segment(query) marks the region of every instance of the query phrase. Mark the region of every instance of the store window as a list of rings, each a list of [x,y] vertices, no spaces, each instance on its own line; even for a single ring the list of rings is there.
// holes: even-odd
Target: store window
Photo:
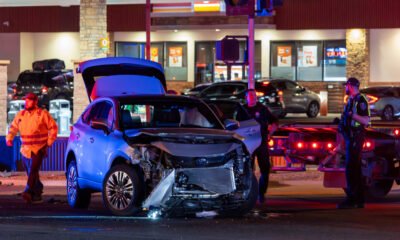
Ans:
[[[292,42],[280,42],[278,43],[271,43],[271,76],[274,78],[281,78],[286,79],[295,80],[296,74],[296,58],[294,48],[295,50],[295,44]]]
[[[270,64],[272,78],[280,78],[292,80],[309,81],[346,81],[346,74],[347,52],[345,44],[345,40],[334,40],[332,41],[295,41],[271,42],[271,66]]]
[[[183,81],[187,81],[187,43],[177,42],[159,42],[157,43],[151,43],[150,54],[151,60],[160,63],[164,68],[166,80]],[[145,43],[139,42],[116,42],[116,56],[121,56],[139,58],[145,58],[146,54]]]
[[[325,58],[324,63],[324,81],[346,81],[346,74],[347,54],[346,43],[344,39],[340,41],[325,41],[324,54]]]
[[[219,61],[215,59],[215,41],[211,41],[207,42],[195,42],[195,84],[210,82],[215,82],[224,81],[228,79],[228,67],[223,61]],[[247,70],[248,72],[247,66],[239,65],[231,65],[231,80],[244,80],[248,78]],[[261,42],[256,40],[255,45],[255,77],[256,79],[261,77]],[[245,42],[240,42],[240,53],[239,60],[240,62],[244,61],[245,51],[246,47]]]
[[[297,42],[297,80],[308,81],[322,81],[322,42],[315,42],[309,41],[307,42]]]

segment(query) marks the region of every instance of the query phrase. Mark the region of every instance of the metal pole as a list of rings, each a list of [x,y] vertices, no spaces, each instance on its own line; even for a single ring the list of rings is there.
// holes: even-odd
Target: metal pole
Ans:
[[[249,37],[248,42],[249,40],[248,49],[248,62],[249,66],[248,71],[248,89],[253,89],[255,88],[254,75],[254,14],[255,16],[254,7],[254,0],[250,0],[249,3],[248,27],[248,33]]]
[[[151,11],[151,7],[150,0],[146,0],[146,48],[146,59],[149,60],[151,59],[150,46],[151,41],[150,37],[151,25],[151,17],[150,13]]]

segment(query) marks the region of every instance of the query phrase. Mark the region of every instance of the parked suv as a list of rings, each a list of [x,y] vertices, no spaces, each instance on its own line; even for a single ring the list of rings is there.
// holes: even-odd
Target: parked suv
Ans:
[[[55,99],[66,99],[72,103],[73,89],[73,74],[72,70],[59,69],[65,65],[59,64],[52,68],[51,67],[55,65],[50,65],[45,61],[39,61],[43,63],[40,66],[37,61],[33,63],[33,70],[27,70],[19,74],[16,84],[15,93],[14,99],[20,99],[24,96],[29,92],[32,92],[38,95],[39,102],[39,106],[43,106],[49,109],[49,101]]]
[[[205,99],[210,100],[235,100],[245,104],[245,97],[248,83],[244,81],[225,81],[221,82],[214,83],[197,93],[192,95]],[[283,107],[283,100],[281,96],[277,90],[269,85],[269,81],[264,81],[260,82],[255,82],[255,89],[257,93],[258,101],[264,104],[270,108],[271,112],[277,116],[281,115],[284,110]]]
[[[386,86],[381,86],[377,87],[373,87],[365,88],[360,90],[361,93],[365,94],[368,100],[371,116],[377,116],[382,118],[380,119],[389,121],[397,119],[400,115],[400,87]]]
[[[205,211],[215,211],[221,214],[231,214],[240,215],[249,211],[255,203],[257,194],[257,181],[254,176],[251,164],[251,151],[260,144],[259,138],[256,146],[250,147],[245,141],[256,142],[259,136],[250,136],[246,139],[229,130],[239,128],[237,121],[226,119],[224,125],[207,104],[197,98],[172,95],[165,95],[165,78],[161,64],[141,59],[115,57],[91,60],[80,64],[78,69],[82,74],[89,98],[91,102],[73,127],[68,143],[65,156],[67,184],[67,196],[69,205],[76,208],[85,208],[89,205],[92,192],[102,192],[104,204],[115,215],[131,215],[143,209],[149,209],[149,216],[166,215],[182,215]]]
[[[288,113],[306,113],[308,117],[313,118],[318,115],[320,106],[320,98],[317,94],[299,85],[294,81],[282,79],[275,79],[273,80],[263,80],[255,82],[255,88],[257,95],[259,101],[269,107],[272,113],[277,116],[283,118]],[[201,98],[213,100],[220,99],[238,100],[241,102],[245,102],[245,94],[249,83],[242,81],[227,81],[215,83],[196,94]]]

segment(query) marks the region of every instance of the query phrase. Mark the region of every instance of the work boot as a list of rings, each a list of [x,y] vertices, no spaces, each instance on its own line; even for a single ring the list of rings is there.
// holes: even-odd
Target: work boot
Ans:
[[[28,192],[26,192],[26,191],[21,194],[21,195],[23,199],[24,199],[26,203],[31,203],[32,201],[32,194]]]
[[[347,200],[346,200],[338,204],[337,205],[337,209],[353,209],[358,208],[358,204],[355,204],[354,202]]]
[[[41,195],[36,196],[35,194],[32,198],[32,204],[38,204],[43,203],[43,200]]]

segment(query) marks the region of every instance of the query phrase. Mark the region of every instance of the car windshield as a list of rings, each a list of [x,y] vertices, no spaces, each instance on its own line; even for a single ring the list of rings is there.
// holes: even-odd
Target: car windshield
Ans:
[[[222,128],[221,124],[209,108],[204,104],[200,102],[192,102],[188,101],[183,102],[169,101],[156,102],[152,101],[143,101],[139,102],[122,104],[120,109],[121,113],[121,125],[123,129],[148,128],[174,128],[178,127],[189,128],[209,128],[220,129]]]

